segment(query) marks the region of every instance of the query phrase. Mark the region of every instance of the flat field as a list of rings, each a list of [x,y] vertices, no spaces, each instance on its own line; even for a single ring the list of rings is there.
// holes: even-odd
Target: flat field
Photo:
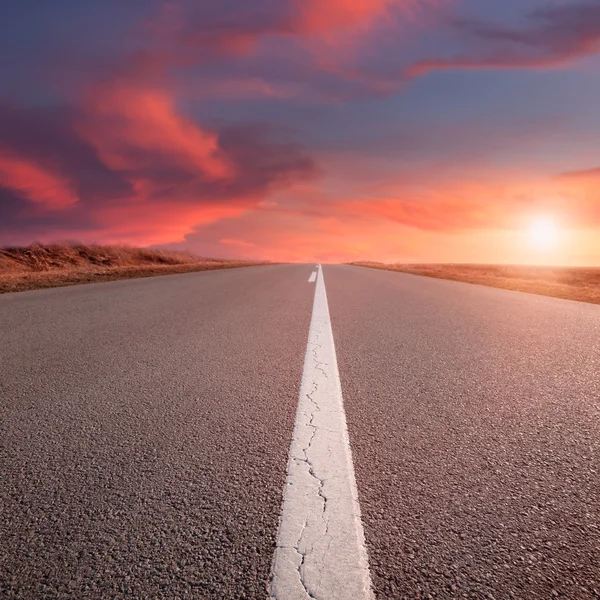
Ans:
[[[26,247],[0,248],[0,293],[20,291],[84,283],[179,273],[247,266],[264,263],[234,260],[203,259],[185,252],[138,248],[122,246],[86,245],[73,243],[74,244],[52,244],[46,245],[36,244]]]
[[[483,285],[579,301],[600,304],[600,267],[564,267],[509,265],[451,264],[389,264],[374,262],[355,262],[354,265],[395,271],[411,274]]]

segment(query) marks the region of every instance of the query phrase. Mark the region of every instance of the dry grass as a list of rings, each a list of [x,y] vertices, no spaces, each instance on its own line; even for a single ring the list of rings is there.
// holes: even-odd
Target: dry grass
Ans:
[[[354,265],[397,271],[412,274],[471,283],[591,303],[600,304],[600,268],[495,265],[443,264],[388,264],[372,262],[358,262]]]
[[[49,244],[48,245],[34,244],[28,247],[0,249],[0,293],[19,291],[101,281],[227,268],[260,264],[244,261],[203,259],[185,252],[146,249],[123,246],[86,245],[73,243]]]

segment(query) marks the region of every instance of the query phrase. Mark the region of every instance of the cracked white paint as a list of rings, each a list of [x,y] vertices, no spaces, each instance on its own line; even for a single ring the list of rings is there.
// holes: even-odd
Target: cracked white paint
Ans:
[[[373,598],[353,466],[322,268],[319,268],[299,402],[289,459],[283,507],[273,565],[270,598],[277,600],[365,600]]]

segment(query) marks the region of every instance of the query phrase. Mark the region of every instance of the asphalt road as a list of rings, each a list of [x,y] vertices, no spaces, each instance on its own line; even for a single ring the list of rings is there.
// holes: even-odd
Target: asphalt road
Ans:
[[[309,266],[273,267],[267,266],[105,283],[0,296],[1,434],[0,597],[32,599],[187,598],[264,598],[269,577],[314,290],[308,283]]]
[[[313,302],[312,265],[257,267],[88,285],[0,296],[0,598],[14,599],[198,598],[205,599],[266,598]],[[600,599],[600,307],[494,289],[348,266],[325,266],[324,272],[372,580],[377,598]]]
[[[325,269],[328,295],[373,581],[379,598],[571,599],[600,599],[600,307],[544,297],[389,272],[340,266]]]

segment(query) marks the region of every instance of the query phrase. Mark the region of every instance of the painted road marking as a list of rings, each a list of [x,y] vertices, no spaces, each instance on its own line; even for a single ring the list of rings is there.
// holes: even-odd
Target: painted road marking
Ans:
[[[286,485],[271,579],[271,598],[278,600],[371,600],[373,596],[352,459],[322,267],[318,275],[296,420],[288,463]]]
[[[308,280],[309,283],[312,283],[316,281],[317,276],[317,272],[315,271],[316,272],[312,272]]]

